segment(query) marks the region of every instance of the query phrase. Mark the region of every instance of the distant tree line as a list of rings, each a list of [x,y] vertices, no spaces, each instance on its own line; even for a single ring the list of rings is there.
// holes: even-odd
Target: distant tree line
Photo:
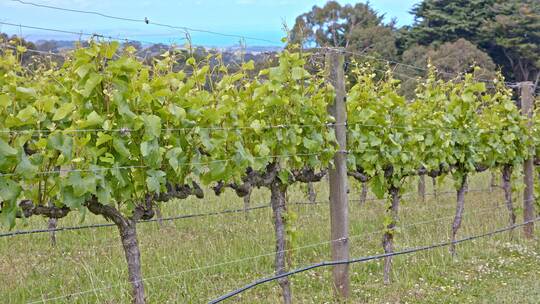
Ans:
[[[414,21],[413,25],[397,28],[395,20],[385,23],[383,15],[378,13],[367,3],[341,5],[336,1],[329,1],[322,7],[314,6],[311,11],[298,16],[290,34],[290,42],[305,48],[326,47],[341,47],[353,52],[366,54],[365,59],[377,57],[393,60],[415,66],[426,67],[429,59],[438,70],[450,74],[469,72],[473,63],[481,68],[479,77],[490,78],[500,69],[507,81],[517,82],[524,81],[531,81],[537,85],[540,78],[540,1],[536,0],[424,0],[413,7]],[[423,71],[404,66],[397,66],[396,72],[414,76],[425,76]],[[411,86],[410,79],[404,78],[404,87]]]

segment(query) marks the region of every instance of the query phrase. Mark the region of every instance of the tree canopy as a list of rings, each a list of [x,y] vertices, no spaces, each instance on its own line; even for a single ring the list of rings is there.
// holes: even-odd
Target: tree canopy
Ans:
[[[415,44],[424,45],[440,45],[446,42],[453,42],[461,38],[467,39],[489,55],[496,64],[501,67],[506,78],[516,81],[531,81],[538,83],[540,75],[540,1],[534,0],[429,0],[425,0],[413,8],[412,12],[415,16],[415,22],[412,27],[407,28],[401,42],[405,49]]]
[[[419,67],[426,67],[430,62],[437,70],[443,79],[448,80],[454,78],[456,74],[461,74],[473,72],[478,79],[490,80],[495,78],[497,69],[496,65],[488,54],[482,51],[472,43],[465,39],[461,38],[453,42],[446,42],[439,46],[431,45],[427,46],[415,44],[403,52],[401,62],[408,65],[400,65],[396,67],[397,77],[403,81],[402,88],[402,93],[409,97],[414,97],[414,90],[418,83],[416,79],[409,77],[413,75],[424,78],[426,75],[426,71],[412,68],[412,66]],[[408,75],[408,77],[403,76]]]
[[[291,32],[291,43],[299,44],[305,47],[342,47],[354,50],[360,50],[370,52],[378,52],[381,56],[392,57],[396,56],[397,50],[395,40],[395,29],[394,22],[387,24],[383,23],[384,15],[378,13],[372,8],[368,4],[360,3],[353,5],[348,4],[342,6],[336,1],[329,1],[322,7],[314,6],[311,11],[298,16]]]
[[[360,52],[386,59],[403,61],[426,68],[428,57],[438,69],[450,73],[462,73],[470,70],[472,64],[478,65],[484,69],[485,76],[492,79],[496,70],[500,69],[507,80],[516,82],[531,81],[537,85],[540,79],[540,1],[534,0],[425,0],[415,5],[411,12],[414,16],[414,24],[397,29],[393,20],[389,24],[384,24],[384,15],[377,12],[367,3],[341,5],[336,1],[329,1],[323,7],[315,6],[310,11],[298,16],[291,32],[290,42],[307,47],[342,47],[353,52]],[[409,73],[416,77],[426,73]]]

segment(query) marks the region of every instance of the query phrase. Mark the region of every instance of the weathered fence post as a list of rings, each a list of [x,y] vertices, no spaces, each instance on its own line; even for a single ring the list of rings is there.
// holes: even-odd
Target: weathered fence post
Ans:
[[[524,222],[530,221],[535,218],[534,201],[534,156],[530,156],[527,160],[525,160],[523,165],[524,181],[525,186],[523,198],[524,210]],[[521,97],[521,109],[522,115],[526,115],[529,119],[529,125],[532,126],[532,118],[534,109],[533,86],[533,82],[521,82],[519,85]],[[534,226],[532,222],[524,226],[524,234],[526,238],[533,238]]]
[[[349,243],[348,196],[347,192],[348,186],[347,174],[346,133],[346,114],[347,116],[345,101],[344,56],[337,50],[331,50],[326,53],[326,69],[328,79],[335,88],[335,100],[333,105],[329,106],[329,112],[335,119],[335,123],[334,128],[339,146],[339,150],[334,157],[334,166],[329,170],[330,207],[331,235],[332,260],[336,261],[345,260],[349,260]],[[334,287],[337,295],[346,298],[349,296],[350,283],[349,280],[349,268],[348,264],[334,266],[333,271]]]

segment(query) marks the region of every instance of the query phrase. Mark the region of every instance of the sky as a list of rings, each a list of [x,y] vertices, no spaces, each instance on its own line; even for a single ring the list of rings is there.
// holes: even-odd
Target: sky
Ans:
[[[246,46],[260,46],[281,45],[280,40],[284,35],[283,24],[292,27],[297,16],[310,10],[314,5],[323,6],[326,0],[161,0],[157,1],[145,0],[108,0],[103,1],[89,0],[22,0],[35,3],[73,9],[94,11],[109,15],[143,20],[145,18],[152,22],[252,37],[262,38],[270,41],[245,40]],[[0,21],[13,24],[89,33],[98,33],[103,35],[146,42],[157,42],[183,44],[185,34],[182,30],[159,27],[151,24],[114,20],[92,15],[53,10],[25,5],[11,0],[0,0]],[[413,23],[413,17],[408,13],[417,0],[370,0],[370,4],[377,12],[386,16],[386,22],[395,17],[399,26]],[[12,34],[20,34],[28,40],[48,39],[67,40],[78,40],[80,35],[55,33],[42,30],[0,24],[0,31]],[[209,46],[229,46],[239,44],[239,37],[227,37],[194,31],[190,33],[193,44]],[[338,1],[343,4],[362,2],[366,1],[345,1]]]

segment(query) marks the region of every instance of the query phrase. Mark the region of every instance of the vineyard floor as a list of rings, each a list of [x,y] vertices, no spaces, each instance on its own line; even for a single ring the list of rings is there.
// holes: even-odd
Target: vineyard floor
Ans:
[[[185,219],[165,223],[163,228],[156,223],[140,223],[138,229],[148,303],[202,303],[257,279],[273,274],[274,245],[271,209],[252,210],[248,215],[240,213]],[[394,257],[393,284],[386,286],[382,282],[382,260],[351,265],[351,303],[540,303],[540,241],[524,241],[521,230],[517,229],[513,234],[507,233],[460,244],[457,257],[453,260],[446,248]],[[130,299],[125,262],[116,227],[57,232],[57,247],[51,247],[48,233],[0,238],[0,303],[44,302],[49,303],[128,303]],[[404,196],[400,216],[400,230],[395,239],[397,250],[447,241],[450,237],[456,194],[440,194],[436,201],[430,194],[425,202],[420,202],[415,193],[416,181],[411,181],[405,192],[414,192],[409,196]],[[307,201],[305,187],[295,186],[290,189],[289,208],[299,216],[292,224],[298,232],[290,256],[291,268],[301,267],[329,259],[329,215],[327,202],[311,205],[293,203]],[[381,253],[382,225],[385,207],[381,201],[369,201],[363,206],[352,200],[350,206],[351,258]],[[508,216],[500,188],[490,192],[470,191],[466,197],[466,211],[459,237],[484,233],[508,225]],[[330,268],[320,268],[291,277],[295,303],[333,303]],[[244,202],[229,191],[215,198],[209,190],[204,200],[191,199],[166,203],[162,209],[164,217],[169,216],[242,208]],[[276,283],[267,283],[235,297],[230,303],[280,303],[280,290]],[[486,189],[489,182],[489,174],[481,174],[471,179],[470,189]],[[269,192],[261,189],[253,192],[252,207],[269,201]],[[59,226],[79,225],[82,215],[74,212],[59,221]],[[47,228],[47,219],[33,218],[19,229]],[[319,200],[327,200],[327,182],[321,182],[317,187]],[[83,224],[103,222],[101,218],[87,214]],[[359,185],[352,182],[350,199],[358,199]],[[448,177],[438,191],[451,190],[451,181]],[[516,206],[521,206],[520,191],[515,191]],[[431,192],[431,180],[427,178],[427,193]],[[523,217],[518,209],[518,220]]]

